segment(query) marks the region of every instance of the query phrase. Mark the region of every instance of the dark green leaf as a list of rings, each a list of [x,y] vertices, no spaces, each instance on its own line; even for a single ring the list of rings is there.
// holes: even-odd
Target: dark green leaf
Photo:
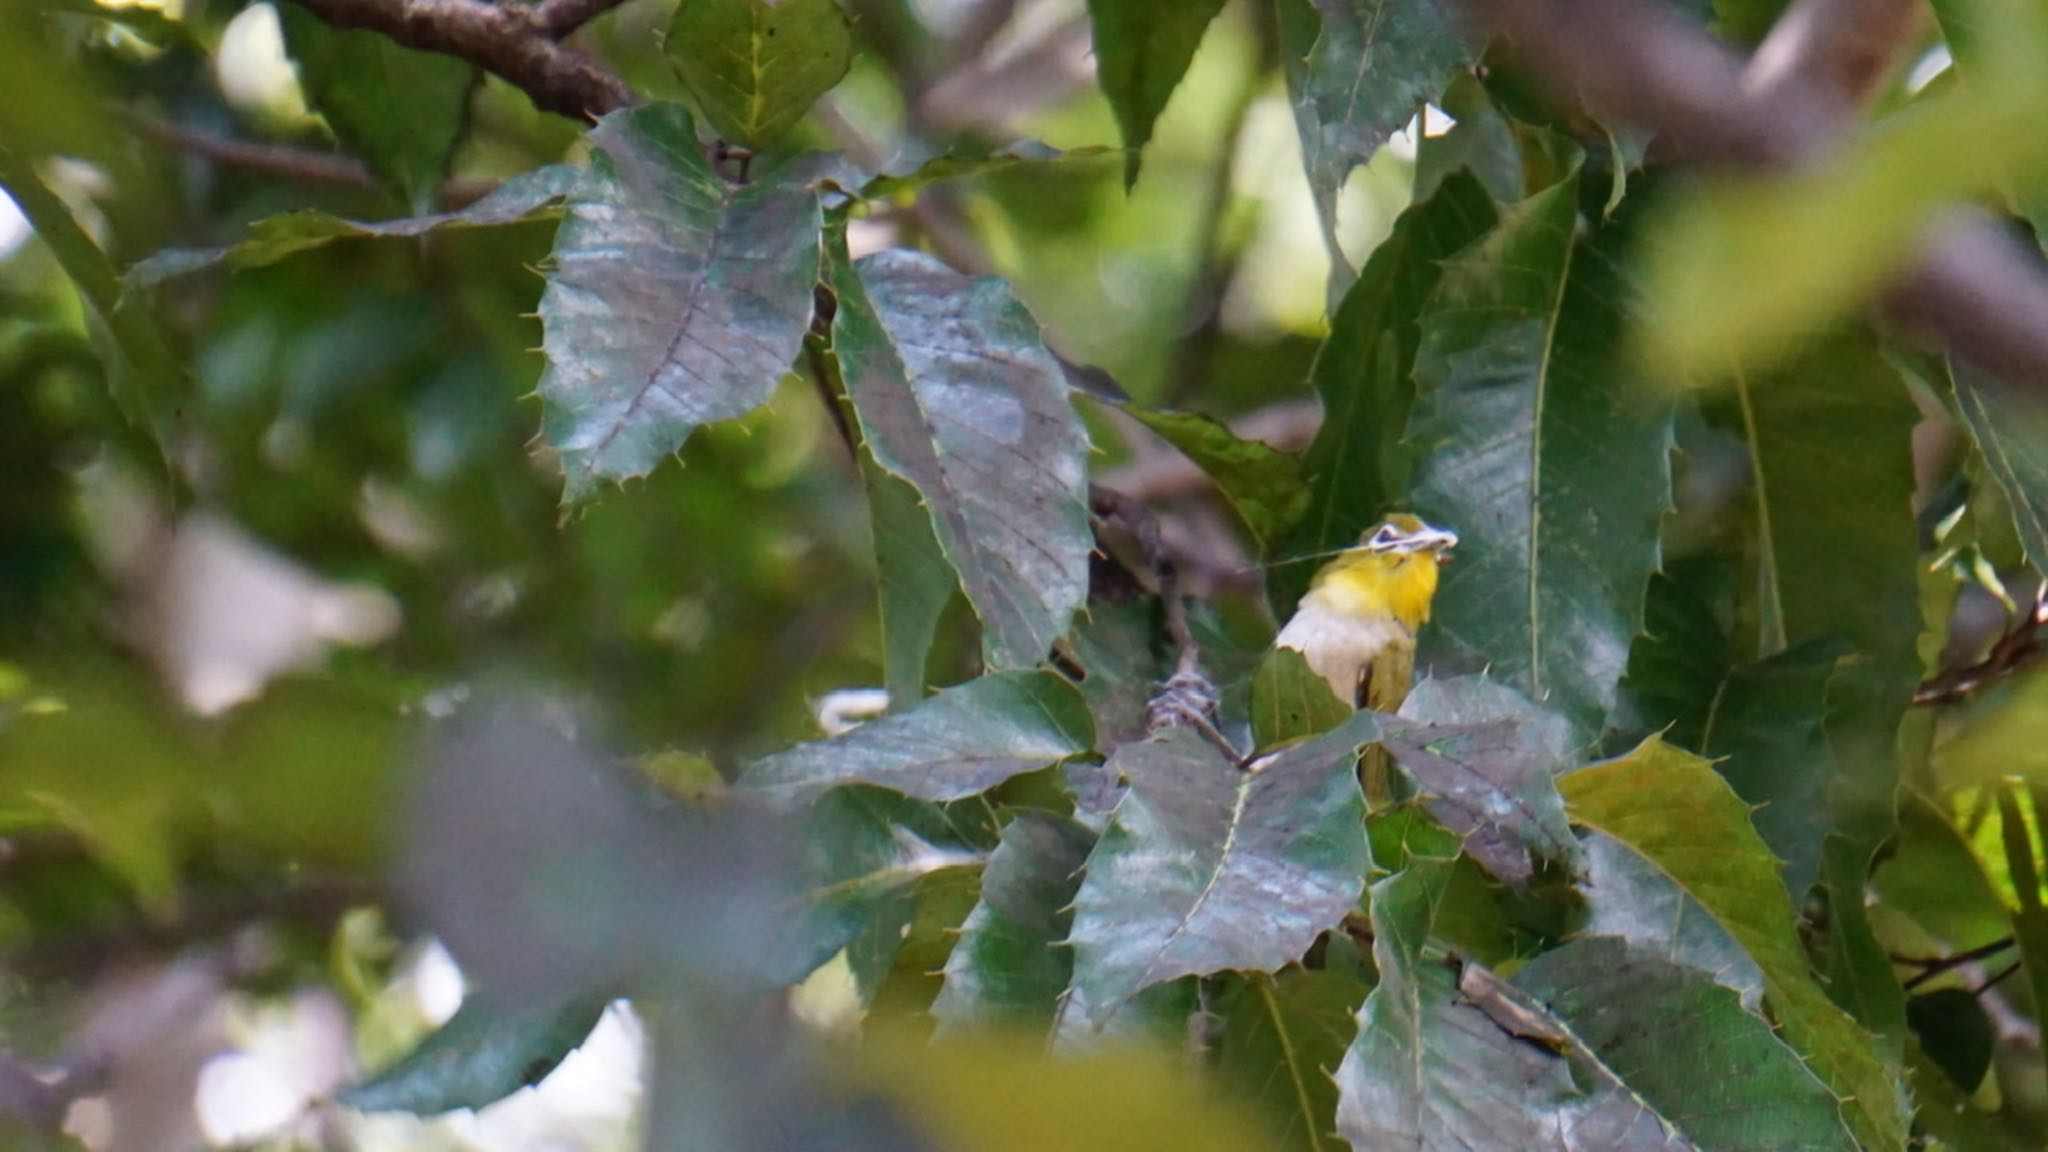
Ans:
[[[1071,161],[1095,161],[1114,154],[1119,150],[1099,146],[1060,150],[1035,141],[1019,141],[994,150],[978,150],[970,143],[958,145],[925,161],[910,172],[899,175],[885,173],[871,178],[859,187],[858,196],[865,200],[881,200],[905,196],[935,183],[984,175],[1025,166],[1037,171]]]
[[[835,786],[863,782],[935,802],[976,796],[1015,776],[1091,750],[1093,734],[1087,707],[1074,686],[1053,672],[1031,671],[991,674],[947,689],[903,712],[870,721],[836,738],[803,745],[753,763],[742,776],[741,786],[782,806],[800,805]]]
[[[1711,1149],[1855,1149],[1831,1093],[1774,1034],[1768,1021],[1743,1007],[1736,993],[1689,966],[1678,965],[1613,937],[1577,938],[1532,960],[1515,974],[1514,984],[1543,1003],[1613,1074],[1693,1142]]]
[[[1355,773],[1356,751],[1377,733],[1373,716],[1361,713],[1332,733],[1281,751],[1247,772],[1187,728],[1170,728],[1157,738],[1119,749],[1111,763],[1131,785],[1089,859],[1070,938],[1075,951],[1074,984],[1086,996],[1093,1023],[1101,1027],[1134,995],[1166,980],[1233,969],[1275,970],[1301,957],[1319,933],[1341,922],[1363,889],[1368,853],[1363,826],[1364,804]]]
[[[1355,1148],[1407,1148],[1438,1152],[1534,1152],[1545,1149],[1662,1149],[1687,1147],[1667,1134],[1648,1110],[1594,1070],[1595,1093],[1589,1097],[1578,1088],[1557,1025],[1508,986],[1493,980],[1484,1000],[1461,989],[1459,966],[1447,955],[1427,951],[1432,924],[1453,872],[1458,840],[1447,832],[1418,823],[1409,826],[1406,863],[1398,873],[1373,883],[1370,901],[1378,982],[1357,1016],[1356,1036],[1336,1074],[1339,1132]]]
[[[1356,710],[1350,703],[1338,699],[1325,681],[1311,669],[1305,656],[1292,648],[1272,648],[1258,667],[1252,690],[1252,722],[1255,745],[1260,751],[1328,731],[1352,716]]]
[[[538,1083],[589,1036],[607,1006],[602,1000],[579,1000],[566,1005],[537,1008],[514,1008],[493,1004],[482,994],[466,997],[456,1014],[393,1066],[335,1097],[340,1104],[365,1112],[404,1112],[425,1116],[461,1109],[478,1109]]]
[[[1531,855],[1578,870],[1580,853],[1552,778],[1571,764],[1572,737],[1566,720],[1533,705],[1511,689],[1479,677],[1425,681],[1418,685],[1400,710],[1400,720],[1382,721],[1382,742],[1416,785],[1422,806],[1464,839],[1464,850],[1495,875],[1519,886],[1532,875]]]
[[[1003,1023],[1043,1027],[1051,1024],[1073,971],[1073,954],[1063,945],[1072,916],[1072,904],[1094,836],[1078,825],[1043,813],[1025,811],[1003,830],[1001,841],[990,857],[983,877],[980,900],[967,919],[944,969],[945,984],[931,1010],[943,1029]]]
[[[1436,633],[1486,661],[1495,674],[1568,717],[1588,741],[1601,728],[1642,618],[1644,587],[1659,563],[1658,522],[1670,499],[1671,394],[1631,373],[1618,346],[1630,291],[1612,251],[1619,229],[1574,253],[1577,174],[1515,206],[1488,238],[1452,259],[1424,316],[1415,372],[1420,390],[1409,432],[1421,452],[1415,479],[1416,511],[1459,532],[1463,540],[1436,599]]]
[[[1241,517],[1262,550],[1270,554],[1283,529],[1300,519],[1308,495],[1302,484],[1302,459],[1259,441],[1243,440],[1220,422],[1200,414],[1148,408],[1134,403],[1116,406],[1170,443],[1214,480],[1216,486]]]
[[[589,495],[601,481],[641,477],[677,451],[698,425],[740,416],[762,404],[792,364],[811,320],[823,219],[816,190],[803,180],[759,172],[746,187],[730,187],[709,167],[688,114],[676,106],[652,105],[608,115],[589,135],[598,152],[556,237],[552,271],[540,305],[548,367],[538,389],[546,404],[542,433],[562,459],[568,500]]]
[[[1775,860],[1749,824],[1747,807],[1704,761],[1652,738],[1631,754],[1562,776],[1560,783],[1572,820],[1610,837],[1692,901],[1755,962],[1763,982],[1766,1004],[1784,1039],[1841,1099],[1845,1120],[1864,1149],[1903,1149],[1907,1120],[1894,1075],[1874,1049],[1872,1037],[1832,1001],[1811,974]],[[1669,925],[1652,925],[1653,935],[1669,935]],[[1634,936],[1633,932],[1592,929],[1607,934]],[[1683,956],[1673,956],[1680,963],[1699,966]]]
[[[1071,636],[1072,654],[1084,674],[1079,686],[1095,720],[1095,749],[1106,757],[1121,745],[1141,740],[1148,734],[1148,702],[1172,671],[1165,643],[1161,606],[1156,597],[1146,597],[1128,602],[1092,604]]]
[[[1211,21],[1223,7],[1223,0],[1089,0],[1088,7],[1092,21],[1097,80],[1116,117],[1126,151],[1125,182],[1127,188],[1136,182],[1143,148],[1151,137],[1156,120],[1185,73]]]
[[[334,29],[298,5],[286,4],[279,9],[287,46],[309,103],[324,117],[338,139],[396,191],[413,211],[429,206],[467,123],[468,98],[481,76],[477,68],[457,57],[405,48],[379,32]]]
[[[166,249],[130,266],[123,275],[124,291],[152,288],[168,279],[224,264],[235,269],[267,266],[304,251],[341,239],[386,237],[415,238],[443,228],[498,226],[532,218],[577,190],[584,171],[567,165],[549,165],[514,176],[471,205],[453,212],[375,222],[354,221],[311,210],[293,211],[259,219],[249,226],[247,238],[229,247],[212,249]]]
[[[900,712],[925,699],[926,674],[930,650],[941,616],[960,585],[935,537],[931,519],[920,504],[915,489],[880,466],[864,449],[858,457],[867,497],[878,577],[885,677],[891,709]]]
[[[1671,880],[1650,861],[1605,834],[1592,833],[1584,843],[1588,877],[1581,887],[1587,903],[1586,935],[1622,937],[1638,949],[1699,970],[1737,993],[1751,1011],[1761,1010],[1764,982],[1761,970],[1726,927],[1722,926],[1694,895]]]
[[[2048,413],[2039,405],[1963,362],[1952,366],[1956,401],[1964,422],[2004,495],[2028,558],[2038,570],[2048,571]]]
[[[664,49],[706,120],[727,142],[758,148],[772,143],[807,113],[814,101],[837,84],[851,65],[854,48],[850,22],[837,0],[681,0],[670,23]]]
[[[1354,544],[1389,508],[1395,494],[1405,489],[1411,450],[1403,445],[1414,389],[1412,370],[1420,332],[1417,321],[1440,276],[1444,261],[1486,233],[1498,216],[1486,193],[1469,175],[1453,174],[1432,197],[1404,211],[1347,292],[1331,320],[1331,330],[1312,367],[1311,377],[1325,414],[1304,459],[1308,492],[1306,510],[1273,557],[1282,559],[1319,554]],[[1270,581],[1275,612],[1291,612],[1315,571],[1312,563],[1276,567]]]
[[[1041,662],[1085,597],[1091,540],[1085,495],[1087,442],[1057,363],[1044,347],[1037,324],[998,279],[969,280],[920,252],[889,251],[849,266],[842,250],[833,261],[833,286],[838,298],[832,343],[869,449],[878,463],[916,488],[932,517],[939,538],[984,626],[984,656],[992,668],[1031,667]]]
[[[1907,1018],[1926,1055],[1966,1093],[1975,1092],[1990,1067],[1996,1041],[1993,1026],[1977,994],[1963,988],[1944,988],[1911,997],[1907,1006]]]
[[[1281,1140],[1275,1147],[1292,1152],[1336,1152],[1340,1145],[1335,1126],[1337,1091],[1333,1075],[1355,1035],[1357,1010],[1373,984],[1370,964],[1347,935],[1332,934],[1318,968],[1289,967],[1276,975],[1251,974],[1227,1012],[1227,1022],[1214,1059],[1221,1081],[1249,1095],[1273,1121]]]
[[[1353,168],[1369,161],[1392,134],[1443,92],[1455,73],[1475,57],[1455,23],[1449,5],[1432,0],[1282,0],[1279,11],[1289,90],[1309,181],[1326,234],[1334,236],[1337,196]]]

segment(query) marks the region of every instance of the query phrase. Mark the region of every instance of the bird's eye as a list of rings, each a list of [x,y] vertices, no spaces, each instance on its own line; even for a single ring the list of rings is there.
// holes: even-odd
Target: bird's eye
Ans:
[[[1397,540],[1397,534],[1392,526],[1383,525],[1374,532],[1369,541],[1369,546],[1377,548],[1383,548],[1391,546]]]

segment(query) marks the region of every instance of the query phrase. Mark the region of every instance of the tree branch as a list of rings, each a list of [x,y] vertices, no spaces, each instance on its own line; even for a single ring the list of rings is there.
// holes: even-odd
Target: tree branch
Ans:
[[[1681,157],[1705,163],[1754,167],[1791,167],[1830,149],[1850,112],[1844,99],[1793,72],[1774,72],[1770,85],[1745,84],[1745,64],[1722,44],[1662,5],[1635,0],[1459,0],[1467,12],[1486,27],[1505,33],[1546,78],[1608,118],[1654,131]],[[1959,207],[1928,231],[1917,266],[1903,272],[1882,300],[1889,316],[2013,385],[2039,393],[2048,383],[2048,269],[1993,219]],[[1867,2],[1829,20],[1860,19]]]
[[[586,121],[640,102],[622,79],[597,62],[558,44],[557,37],[610,6],[616,0],[546,0],[536,7],[498,6],[478,0],[296,0],[303,8],[334,28],[375,31],[402,45],[465,59],[525,92],[539,109]]]
[[[1784,91],[1805,86],[1851,107],[1866,104],[1912,46],[1925,21],[1926,6],[1919,0],[1798,0],[1781,15],[1750,60],[1744,86],[1761,99],[1774,102]]]

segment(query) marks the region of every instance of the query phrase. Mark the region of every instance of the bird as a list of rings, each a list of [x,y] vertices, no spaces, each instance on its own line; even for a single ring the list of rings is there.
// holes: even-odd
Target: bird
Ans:
[[[1274,641],[1274,646],[1300,652],[1311,670],[1328,684],[1338,699],[1351,707],[1396,712],[1411,689],[1418,633],[1430,616],[1441,569],[1460,540],[1454,530],[1430,525],[1412,515],[1395,512],[1361,535],[1357,545],[1342,550],[1317,572],[1308,591]],[[1392,768],[1377,748],[1363,765],[1368,794],[1385,794]]]

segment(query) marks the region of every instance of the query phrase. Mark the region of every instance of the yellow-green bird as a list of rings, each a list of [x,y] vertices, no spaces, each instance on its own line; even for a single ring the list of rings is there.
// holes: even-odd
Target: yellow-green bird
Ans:
[[[1311,588],[1275,640],[1275,646],[1300,651],[1311,669],[1327,682],[1339,699],[1354,706],[1389,712],[1397,710],[1411,689],[1418,631],[1429,618],[1441,566],[1458,542],[1457,534],[1406,514],[1393,514],[1362,535],[1357,545],[1343,551],[1316,573]]]

